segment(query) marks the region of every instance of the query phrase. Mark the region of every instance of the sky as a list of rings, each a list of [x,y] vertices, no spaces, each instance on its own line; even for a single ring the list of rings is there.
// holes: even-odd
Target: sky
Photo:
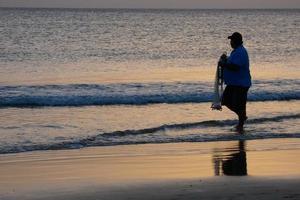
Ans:
[[[0,0],[0,7],[45,7],[68,8],[184,8],[196,8],[194,9],[203,8],[203,9],[210,8],[223,8],[227,9],[234,8],[300,8],[300,0]]]

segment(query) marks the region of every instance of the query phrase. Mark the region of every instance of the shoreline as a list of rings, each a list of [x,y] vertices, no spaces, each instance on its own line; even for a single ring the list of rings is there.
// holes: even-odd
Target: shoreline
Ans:
[[[19,199],[30,200],[49,200],[53,199],[60,200],[83,200],[87,199],[116,200],[130,199],[135,200],[143,199],[148,200],[157,199],[161,200],[208,199],[247,199],[255,199],[276,200],[282,199],[297,200],[300,196],[299,188],[300,184],[300,176],[254,177],[253,176],[241,177],[224,176],[222,177],[216,177],[192,179],[177,179],[164,181],[132,182],[126,184],[122,183],[111,185],[102,185],[84,182],[80,184],[66,185],[40,185],[38,190],[24,190],[20,192],[16,189],[10,191],[0,197],[5,200]]]
[[[16,199],[107,199],[197,199],[201,196],[205,199],[225,198],[244,199],[260,198],[267,199],[280,199],[284,198],[297,199],[300,195],[298,191],[300,184],[300,163],[297,156],[300,152],[300,139],[275,139],[244,141],[213,142],[205,143],[152,144],[111,147],[93,147],[73,150],[43,151],[0,155],[0,198],[5,200]]]

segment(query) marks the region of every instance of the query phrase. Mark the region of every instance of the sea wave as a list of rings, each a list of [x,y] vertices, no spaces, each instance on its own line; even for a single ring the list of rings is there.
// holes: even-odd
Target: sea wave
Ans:
[[[215,133],[213,134],[207,133],[205,127],[225,127],[231,126],[237,122],[234,120],[221,120],[219,121],[213,120],[197,122],[190,123],[174,124],[161,125],[161,126],[135,130],[125,130],[101,133],[83,138],[78,138],[45,144],[38,144],[30,143],[14,145],[0,146],[0,154],[15,153],[42,150],[52,150],[75,149],[96,146],[110,146],[121,145],[142,144],[173,143],[188,142],[202,142],[223,141],[246,140],[266,139],[277,138],[300,138],[300,133],[298,132],[292,133],[251,131],[246,131],[245,134],[229,133]],[[288,120],[300,119],[300,114],[292,114],[290,115],[286,115],[270,117],[249,119],[246,124],[253,124],[273,122],[278,122]],[[162,133],[166,131],[189,129],[193,128],[198,128],[196,133],[192,134],[175,135],[174,136]]]
[[[213,95],[213,87],[212,83],[202,82],[175,82],[171,83],[141,83],[119,84],[80,84],[58,85],[24,86],[0,86],[0,107],[28,107],[57,106],[80,106],[103,105],[141,105],[159,103],[189,103],[210,102]],[[248,97],[249,101],[269,101],[296,100],[300,100],[300,80],[292,80],[266,80],[254,81],[253,86],[250,90]]]

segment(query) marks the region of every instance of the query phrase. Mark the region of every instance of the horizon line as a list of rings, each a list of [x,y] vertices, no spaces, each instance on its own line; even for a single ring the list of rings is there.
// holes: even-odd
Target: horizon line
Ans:
[[[98,10],[300,10],[300,6],[299,8],[141,8],[143,7],[138,8],[122,7],[118,8],[110,7],[96,7],[98,8],[92,7],[32,7],[28,6],[23,7],[11,6],[0,6],[0,9],[79,9]]]

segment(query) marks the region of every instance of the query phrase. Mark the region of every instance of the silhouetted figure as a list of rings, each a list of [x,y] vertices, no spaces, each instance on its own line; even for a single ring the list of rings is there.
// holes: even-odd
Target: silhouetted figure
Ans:
[[[248,54],[246,49],[243,45],[243,41],[241,33],[236,32],[229,36],[231,46],[233,49],[229,57],[223,54],[220,59],[219,66],[223,67],[223,74],[224,80],[226,87],[223,93],[222,101],[222,105],[226,106],[238,115],[239,122],[236,128],[238,132],[242,132],[244,124],[247,118],[246,112],[247,92],[251,85],[251,77],[249,67],[249,59]]]
[[[239,141],[238,146],[237,148],[233,148],[229,150],[234,151],[234,153],[223,155],[219,154],[221,155],[216,154],[213,159],[214,165],[214,171],[216,176],[218,176],[222,174],[232,176],[242,176],[247,175],[247,163],[245,147],[245,142],[243,141]],[[220,152],[220,153],[224,151],[224,150]]]

